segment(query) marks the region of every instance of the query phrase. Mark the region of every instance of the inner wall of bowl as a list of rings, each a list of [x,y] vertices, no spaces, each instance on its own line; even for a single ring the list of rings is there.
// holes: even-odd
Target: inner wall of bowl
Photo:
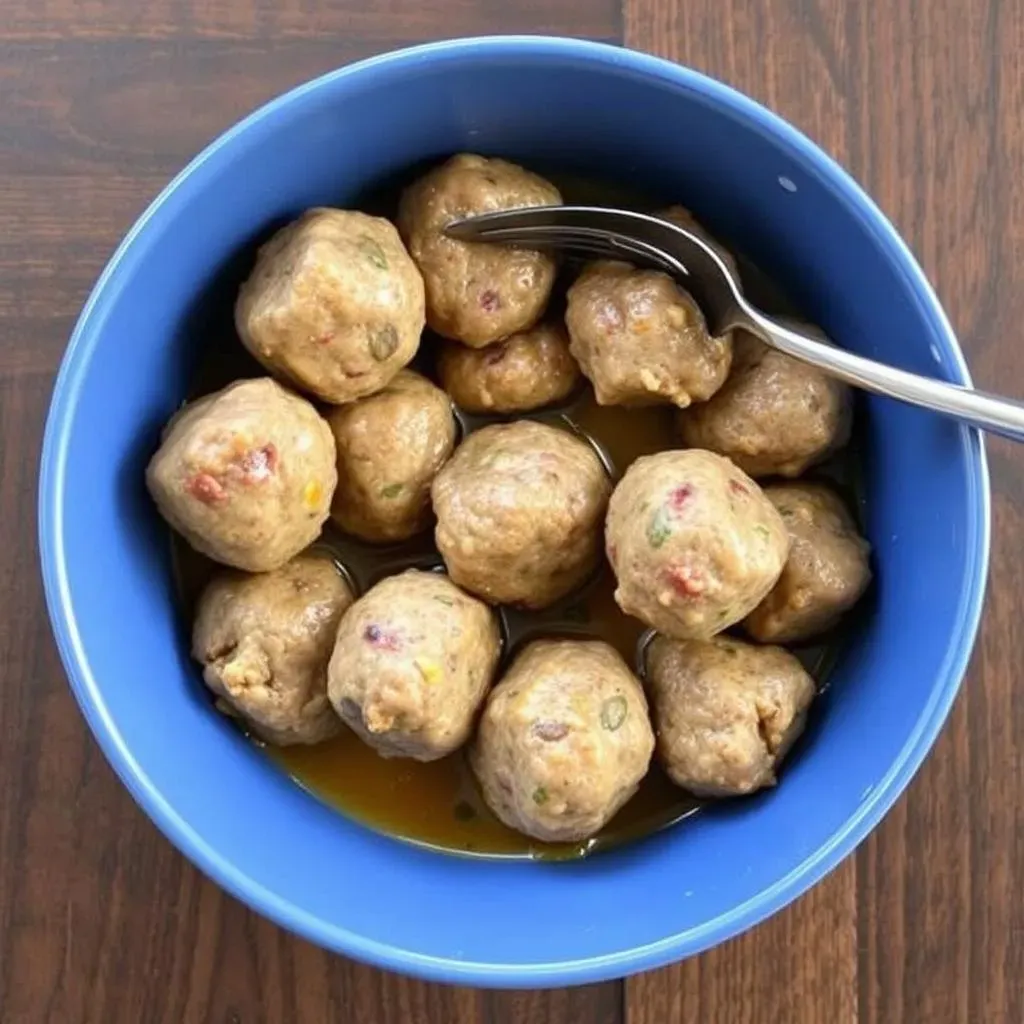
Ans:
[[[295,787],[212,710],[201,689],[173,603],[167,536],[144,491],[143,470],[163,423],[182,399],[198,347],[211,331],[230,331],[234,290],[251,261],[253,240],[312,204],[344,205],[373,182],[421,162],[466,149],[622,181],[686,205],[770,272],[841,345],[929,374],[955,372],[938,325],[926,322],[906,276],[857,214],[796,150],[684,82],[658,81],[624,66],[545,51],[515,58],[507,50],[371,65],[290,98],[209,153],[150,216],[99,295],[78,346],[57,517],[73,619],[67,634],[88,668],[76,685],[116,764],[156,820],[222,883],[305,935],[363,958],[441,976],[476,969],[494,979],[515,965],[534,965],[533,979],[588,959],[580,978],[611,972],[616,956],[648,946],[631,964],[658,962],[657,942],[683,935],[673,952],[699,948],[743,916],[747,902],[777,887],[849,827],[920,727],[962,626],[962,595],[974,568],[977,507],[963,436],[951,423],[883,400],[869,401],[868,525],[877,571],[874,614],[837,670],[813,732],[776,791],[698,816],[693,822],[619,852],[569,866],[468,861],[412,849],[354,825]]]

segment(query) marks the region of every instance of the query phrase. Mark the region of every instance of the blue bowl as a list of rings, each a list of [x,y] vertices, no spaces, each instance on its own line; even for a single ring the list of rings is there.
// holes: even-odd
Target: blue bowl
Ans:
[[[867,523],[878,571],[873,613],[836,670],[811,732],[776,791],[699,815],[683,826],[583,863],[557,864],[471,860],[432,853],[377,835],[322,805],[291,782],[210,708],[196,680],[175,608],[167,535],[144,491],[143,468],[162,424],[180,402],[204,332],[224,328],[240,263],[267,229],[313,204],[344,205],[369,184],[419,162],[468,149],[619,180],[688,204],[762,266],[843,346],[917,371],[968,384],[965,362],[942,310],[912,256],[883,216],[843,171],[793,128],[743,96],[690,70],[609,46],[560,39],[496,38],[441,43],[376,58],[329,74],[268,104],[213,143],[174,180],[132,229],[103,274],[81,316],[59,375],[46,432],[39,495],[42,564],[53,627],[76,697],[103,750],[131,793],[169,838],[209,876],[264,915],[323,946],[382,966],[443,981],[495,986],[560,985],[620,976],[694,954],[742,931],[784,906],[831,870],[876,824],[918,769],[950,709],[970,655],[982,607],[989,543],[989,490],[983,449],[976,434],[937,417],[882,400],[868,401]]]

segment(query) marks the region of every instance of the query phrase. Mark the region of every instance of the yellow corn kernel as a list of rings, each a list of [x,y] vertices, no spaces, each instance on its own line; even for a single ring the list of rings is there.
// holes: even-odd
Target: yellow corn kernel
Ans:
[[[320,506],[323,495],[323,490],[322,486],[318,480],[312,479],[305,486],[302,493],[302,499],[307,508],[314,510]]]
[[[439,683],[443,680],[443,671],[435,660],[423,657],[415,657],[414,663],[424,680],[431,685]]]
[[[236,432],[231,439],[231,445],[235,454],[240,456],[246,454],[254,445],[254,440],[250,432]]]
[[[673,305],[668,307],[665,313],[666,320],[671,327],[678,329],[687,324],[688,318],[686,310],[679,306]]]

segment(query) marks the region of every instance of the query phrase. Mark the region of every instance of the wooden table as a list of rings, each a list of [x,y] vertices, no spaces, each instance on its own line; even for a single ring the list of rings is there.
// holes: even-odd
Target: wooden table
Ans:
[[[892,1024],[1020,1024],[1024,1019],[1024,700],[1016,672],[1024,661],[1024,630],[1012,605],[1024,597],[1024,457],[1005,443],[990,444],[995,494],[993,570],[984,630],[966,686],[932,757],[881,827],[821,885],[758,929],[686,964],[618,983],[549,993],[486,993],[411,982],[335,958],[270,926],[207,882],[161,837],[116,781],[76,712],[51,640],[37,574],[34,513],[38,446],[53,375],[81,302],[119,238],[156,191],[207,141],[253,107],[291,85],[361,56],[450,33],[537,32],[595,37],[676,58],[734,84],[789,118],[848,166],[894,220],[936,284],[983,386],[1024,393],[1024,63],[1024,0],[622,0],[318,0],[2,0],[0,20],[0,519],[6,531],[0,564],[0,1017],[3,1024],[298,1024],[342,1021],[346,1024]]]

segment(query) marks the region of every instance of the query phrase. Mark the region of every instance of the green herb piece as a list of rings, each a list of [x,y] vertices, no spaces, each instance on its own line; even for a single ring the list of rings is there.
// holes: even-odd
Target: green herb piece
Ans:
[[[759,523],[754,526],[754,530],[767,542],[770,538],[770,531],[767,526]]]
[[[533,799],[536,804],[541,805],[545,804],[548,799],[548,794],[546,788],[541,786],[534,790],[533,795]]]
[[[382,488],[380,492],[380,496],[387,499],[392,499],[398,496],[403,489],[403,483],[393,483]]]
[[[646,536],[651,547],[656,549],[661,547],[669,537],[672,531],[669,516],[666,510],[663,506],[655,514],[651,520],[647,530]]]
[[[363,236],[358,240],[358,247],[372,265],[381,270],[388,270],[388,262],[383,250],[379,244],[369,237]]]
[[[600,717],[603,728],[613,732],[620,728],[627,716],[627,703],[625,697],[618,695],[603,701]]]
[[[370,352],[375,361],[381,362],[389,358],[398,348],[399,342],[397,330],[391,323],[371,334],[369,341]]]
[[[455,602],[451,598],[442,595],[438,595],[434,597],[436,601],[441,604],[448,607],[453,607]]]

